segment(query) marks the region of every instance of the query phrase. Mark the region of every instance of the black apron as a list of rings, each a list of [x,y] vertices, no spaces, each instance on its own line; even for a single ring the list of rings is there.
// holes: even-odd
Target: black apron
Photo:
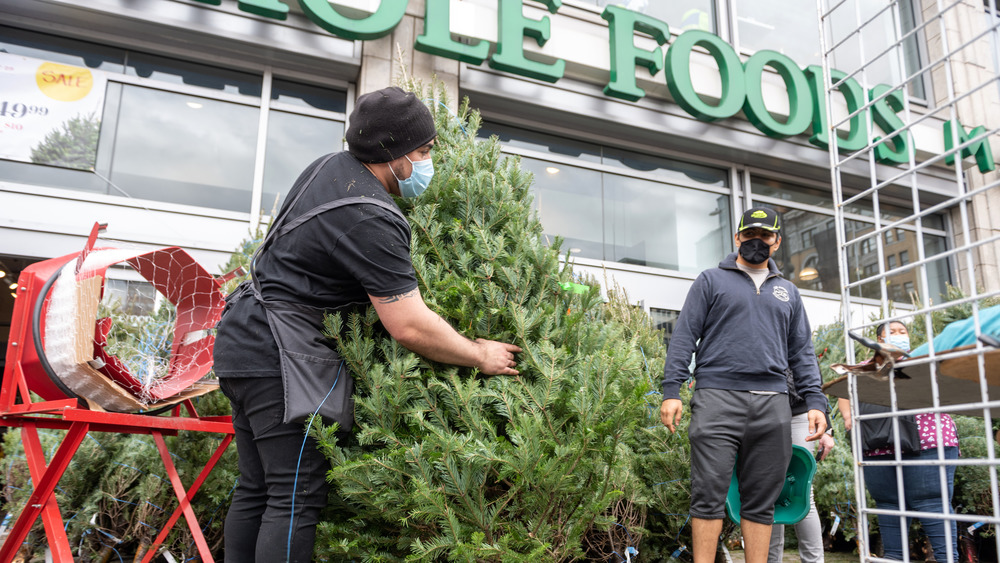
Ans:
[[[399,209],[393,205],[371,197],[353,197],[337,199],[317,206],[288,222],[288,216],[297,201],[310,185],[318,172],[335,155],[329,155],[317,166],[312,175],[274,223],[251,260],[249,280],[243,282],[227,299],[238,300],[248,293],[254,296],[265,310],[267,321],[278,348],[284,395],[284,423],[302,423],[313,413],[322,416],[326,423],[338,422],[341,431],[350,431],[354,422],[352,396],[355,382],[336,350],[332,341],[323,335],[325,315],[338,310],[264,298],[254,268],[257,259],[276,238],[285,235],[321,213],[343,206],[368,204],[381,207],[406,220]]]

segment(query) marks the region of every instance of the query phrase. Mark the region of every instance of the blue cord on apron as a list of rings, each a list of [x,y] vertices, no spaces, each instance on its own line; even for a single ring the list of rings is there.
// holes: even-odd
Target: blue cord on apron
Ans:
[[[305,433],[297,462],[293,487],[292,495],[291,514],[286,552],[286,563],[290,561],[290,556],[291,544],[293,532],[295,495],[297,487],[297,481],[302,457],[308,436],[314,417],[310,417],[310,421]],[[345,362],[341,362],[333,385],[330,390],[321,402],[314,413],[315,415],[323,405],[332,393],[339,381],[339,376]]]

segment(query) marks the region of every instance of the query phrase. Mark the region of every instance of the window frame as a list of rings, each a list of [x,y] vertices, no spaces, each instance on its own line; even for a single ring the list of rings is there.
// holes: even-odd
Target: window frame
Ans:
[[[56,190],[71,199],[112,202],[118,205],[138,206],[146,209],[250,221],[255,225],[269,217],[260,210],[266,152],[268,118],[272,111],[276,111],[341,122],[346,132],[354,85],[348,82],[334,79],[312,77],[292,71],[276,71],[268,65],[184,55],[143,50],[134,46],[119,47],[82,39],[60,37],[54,34],[8,25],[0,25],[0,30],[14,29],[15,40],[35,43],[27,49],[52,53],[58,58],[70,49],[84,54],[93,52],[105,59],[117,54],[122,55],[114,64],[121,67],[114,70],[95,69],[105,73],[109,85],[132,86],[175,94],[187,95],[257,109],[257,137],[254,142],[253,183],[249,194],[248,211],[239,211],[197,204],[133,198],[115,192],[103,193],[81,189],[82,181],[71,181],[30,191],[48,192]],[[131,53],[167,60],[176,60],[184,65],[205,68],[209,73],[213,68],[230,69],[234,72],[251,75],[261,82],[260,96],[231,93],[208,87],[143,77],[133,73],[129,61]],[[343,96],[345,112],[330,111],[271,99],[272,84],[276,80],[329,90],[332,96]],[[102,130],[106,121],[115,122],[117,115],[112,118],[102,117]],[[21,165],[38,166],[28,162],[4,160]],[[95,162],[95,170],[101,171],[101,159]],[[94,171],[66,170],[93,175]],[[103,132],[98,143],[108,141]],[[0,182],[9,181],[6,177],[0,177]],[[39,58],[37,53],[27,56]],[[18,55],[16,50],[10,54]]]

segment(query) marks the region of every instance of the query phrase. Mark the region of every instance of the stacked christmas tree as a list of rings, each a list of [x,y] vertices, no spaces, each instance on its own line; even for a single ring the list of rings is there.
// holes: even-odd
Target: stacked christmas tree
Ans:
[[[645,313],[612,291],[605,300],[596,281],[575,279],[571,270],[560,263],[558,245],[545,246],[530,195],[531,175],[521,171],[517,159],[504,157],[496,139],[475,139],[480,117],[463,104],[457,116],[447,109],[443,91],[421,91],[434,113],[439,135],[433,156],[436,173],[430,190],[415,201],[402,203],[413,232],[412,255],[424,300],[465,336],[513,342],[525,349],[518,357],[519,377],[485,377],[473,369],[431,363],[402,348],[380,328],[374,310],[348,318],[330,317],[327,324],[356,379],[356,430],[348,444],[338,440],[333,428],[314,429],[333,465],[331,505],[317,539],[317,558],[370,560],[553,561],[606,558],[637,545],[644,513],[637,494],[646,488],[634,473],[636,435],[650,424],[646,398],[662,365],[662,343]]]

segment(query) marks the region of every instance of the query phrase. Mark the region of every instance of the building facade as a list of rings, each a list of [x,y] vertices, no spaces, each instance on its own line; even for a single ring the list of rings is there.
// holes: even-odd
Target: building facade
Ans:
[[[845,190],[864,191],[873,178],[892,178],[901,154],[928,164],[900,179],[876,201],[863,198],[844,207],[846,229],[857,234],[941,202],[956,191],[956,167],[977,195],[970,232],[956,230],[954,213],[944,208],[884,233],[882,258],[870,244],[848,249],[847,280],[857,281],[915,260],[918,231],[928,260],[926,281],[908,272],[889,277],[885,296],[903,306],[922,292],[938,300],[948,284],[1000,287],[997,243],[982,244],[972,265],[945,254],[957,239],[989,240],[1000,228],[1000,192],[994,185],[998,87],[971,91],[956,116],[934,112],[949,89],[963,89],[962,77],[946,76],[934,65],[948,38],[977,38],[984,56],[968,55],[962,74],[993,73],[996,28],[989,10],[978,0],[957,2],[947,29],[920,25],[939,5],[931,0],[846,1],[852,13],[873,21],[860,50],[838,49],[830,67],[854,68],[856,57],[872,61],[860,75],[831,72],[842,84],[828,112],[824,99],[817,7],[799,0],[335,0],[7,0],[0,7],[0,261],[6,287],[27,263],[80,250],[95,220],[109,224],[107,237],[133,246],[183,246],[211,271],[219,272],[231,252],[278,206],[300,170],[318,156],[342,149],[347,119],[357,95],[392,84],[403,72],[443,82],[453,104],[464,96],[485,117],[481,136],[496,135],[535,177],[534,202],[547,237],[560,237],[577,270],[619,283],[668,331],[695,276],[733,250],[734,219],[752,204],[776,207],[785,217],[779,263],[785,275],[802,289],[813,325],[838,319],[842,281],[830,183],[830,142],[845,156],[884,136],[881,147],[840,167]],[[108,287],[140,305],[153,299],[139,279],[122,270]],[[0,305],[0,336],[5,342],[13,296],[4,291]],[[876,284],[859,286],[856,297],[876,307],[883,290]],[[907,85],[875,103],[883,83]],[[924,118],[900,132],[902,114]],[[832,142],[825,127],[843,119]],[[960,158],[943,158],[949,149],[961,151]],[[887,49],[900,36],[903,49]]]

